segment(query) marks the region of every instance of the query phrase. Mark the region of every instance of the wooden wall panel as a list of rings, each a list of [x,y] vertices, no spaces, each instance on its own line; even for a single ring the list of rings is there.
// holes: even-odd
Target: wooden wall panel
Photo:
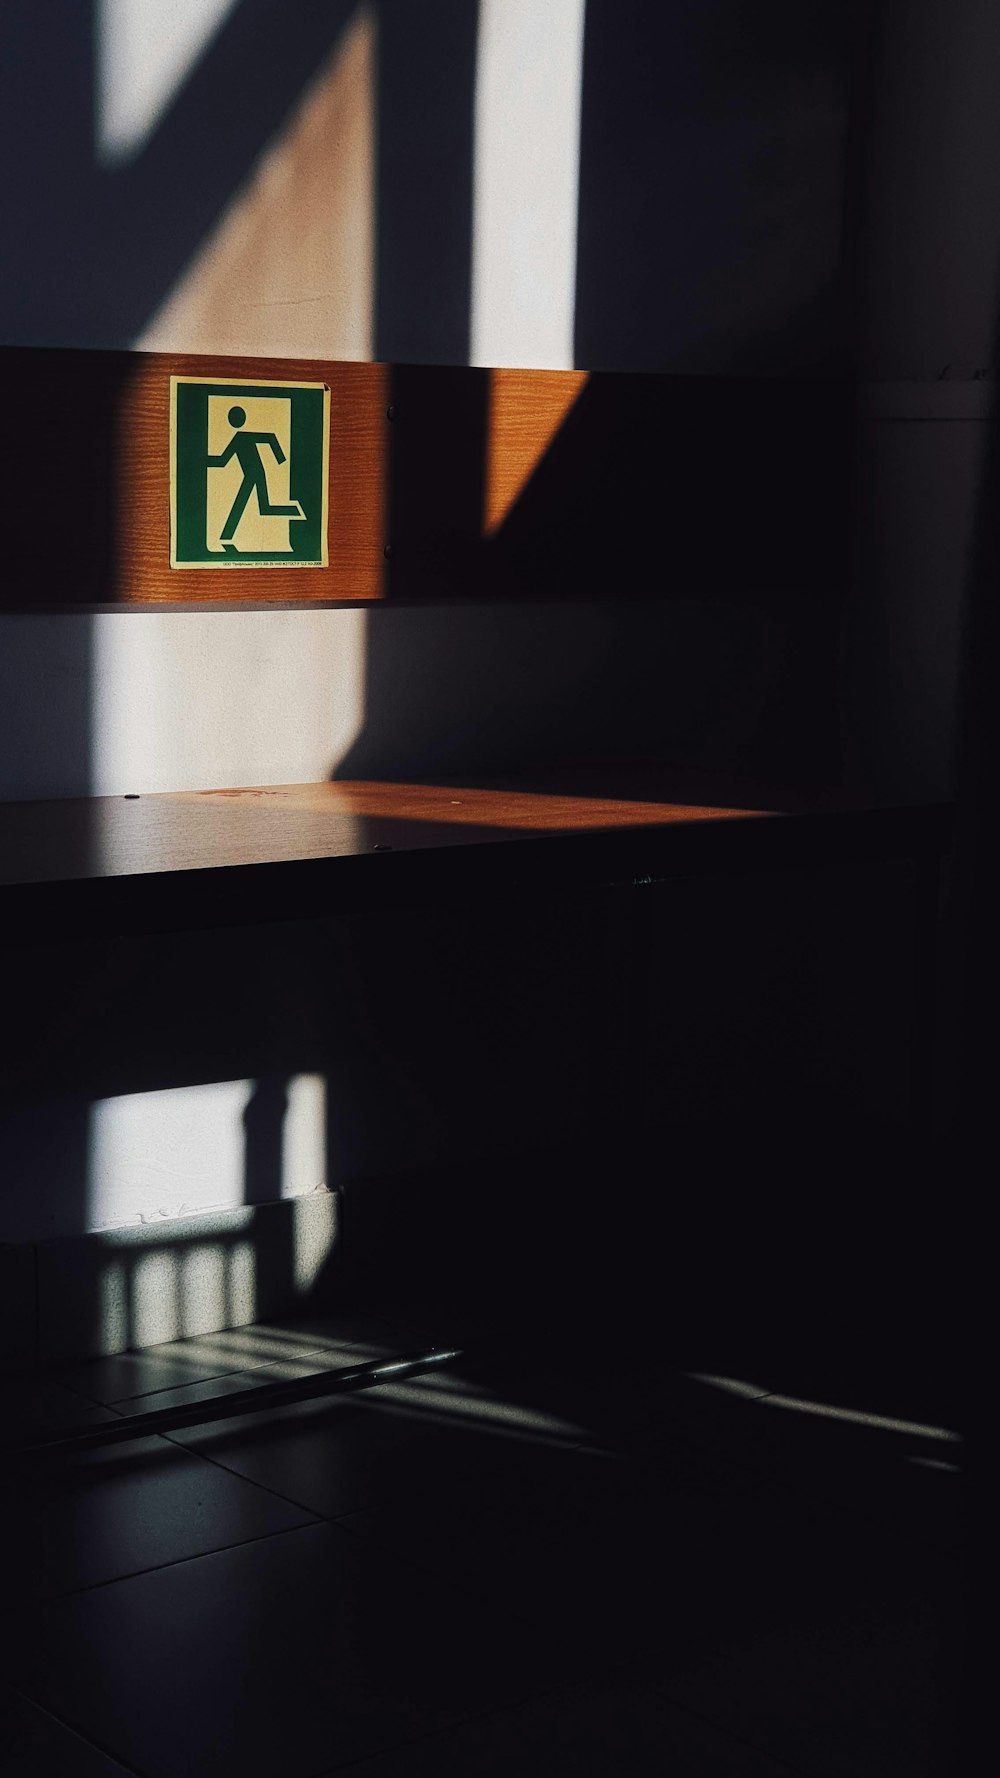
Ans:
[[[378,599],[383,588],[388,459],[388,367],[382,364],[223,358],[168,354],[11,351],[2,355],[6,407],[14,422],[5,444],[10,460],[4,471],[12,538],[0,574],[0,605],[7,609],[48,609],[78,606],[277,605]],[[169,394],[172,375],[241,379],[327,382],[331,391],[331,445],[329,463],[329,562],[327,568],[172,570],[169,565]]]
[[[180,355],[10,349],[2,353],[4,550],[0,563],[0,608],[29,610],[99,607],[281,606],[317,603],[500,601],[537,598],[751,602],[811,623],[845,590],[854,398],[849,384],[831,380],[683,377]],[[327,568],[169,568],[169,388],[171,375],[327,383],[332,391]]]
[[[380,594],[384,556],[385,485],[387,469],[386,366],[375,364],[252,359],[243,361],[142,354],[128,383],[124,427],[118,442],[118,598],[150,605],[168,602],[257,603],[372,599]],[[171,375],[216,375],[233,378],[325,382],[330,386],[329,561],[326,569],[169,569],[169,385]]]
[[[499,367],[490,371],[487,473],[484,506],[484,531],[489,536],[498,530],[524,490],[557,435],[588,380],[587,371],[528,371]]]

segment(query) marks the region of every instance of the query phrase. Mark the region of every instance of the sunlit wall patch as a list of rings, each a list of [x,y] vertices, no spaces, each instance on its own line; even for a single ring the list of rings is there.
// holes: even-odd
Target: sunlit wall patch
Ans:
[[[95,6],[96,146],[98,162],[115,168],[135,159],[148,144],[238,0],[114,0],[98,0]]]
[[[171,567],[326,567],[328,560],[329,387],[323,384],[172,377],[170,385],[170,471]]]
[[[574,343],[585,0],[480,0],[476,76],[470,363],[485,366],[569,369],[574,366]]]

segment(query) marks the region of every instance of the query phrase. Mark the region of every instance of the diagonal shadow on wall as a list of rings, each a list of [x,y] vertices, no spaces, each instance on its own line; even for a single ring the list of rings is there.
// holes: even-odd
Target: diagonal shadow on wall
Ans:
[[[0,342],[83,347],[128,347],[173,286],[323,62],[356,9],[356,0],[241,0],[213,39],[150,141],[133,161],[115,168],[101,167],[95,156],[96,5],[85,0],[48,0],[43,30],[32,0],[14,0],[3,9],[0,32],[6,77],[0,131],[5,176],[0,201],[7,264],[0,295]]]

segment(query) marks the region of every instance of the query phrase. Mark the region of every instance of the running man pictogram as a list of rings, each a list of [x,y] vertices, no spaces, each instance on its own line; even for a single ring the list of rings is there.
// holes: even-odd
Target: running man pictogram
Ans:
[[[261,516],[278,516],[301,521],[306,516],[298,500],[288,504],[275,504],[270,501],[267,482],[267,473],[262,453],[264,446],[271,450],[278,465],[285,463],[285,454],[277,437],[273,432],[256,432],[242,431],[247,418],[245,409],[236,404],[229,409],[227,417],[235,432],[223,452],[206,457],[209,468],[224,468],[235,455],[243,474],[243,478],[219,538],[228,554],[238,553],[232,540],[252,494],[256,491],[258,511]]]
[[[309,568],[328,566],[330,389],[326,384],[171,376],[170,383],[170,562],[172,568]]]

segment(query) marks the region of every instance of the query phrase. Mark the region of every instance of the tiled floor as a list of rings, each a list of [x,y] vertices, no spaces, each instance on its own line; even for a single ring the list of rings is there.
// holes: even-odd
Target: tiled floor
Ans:
[[[11,1777],[320,1778],[348,1767],[361,1778],[535,1778],[536,1774],[852,1778],[932,1778],[951,1769],[962,1612],[962,1448],[947,1428],[850,1417],[850,1405],[776,1396],[751,1379],[666,1377],[619,1354],[570,1350],[546,1359],[462,1359],[422,1378],[177,1431],[43,1464],[7,1466],[2,1505],[8,1648],[0,1688],[0,1772]],[[373,1319],[252,1328],[83,1365],[8,1399],[8,1415],[35,1430],[119,1415],[424,1344],[430,1331]]]

